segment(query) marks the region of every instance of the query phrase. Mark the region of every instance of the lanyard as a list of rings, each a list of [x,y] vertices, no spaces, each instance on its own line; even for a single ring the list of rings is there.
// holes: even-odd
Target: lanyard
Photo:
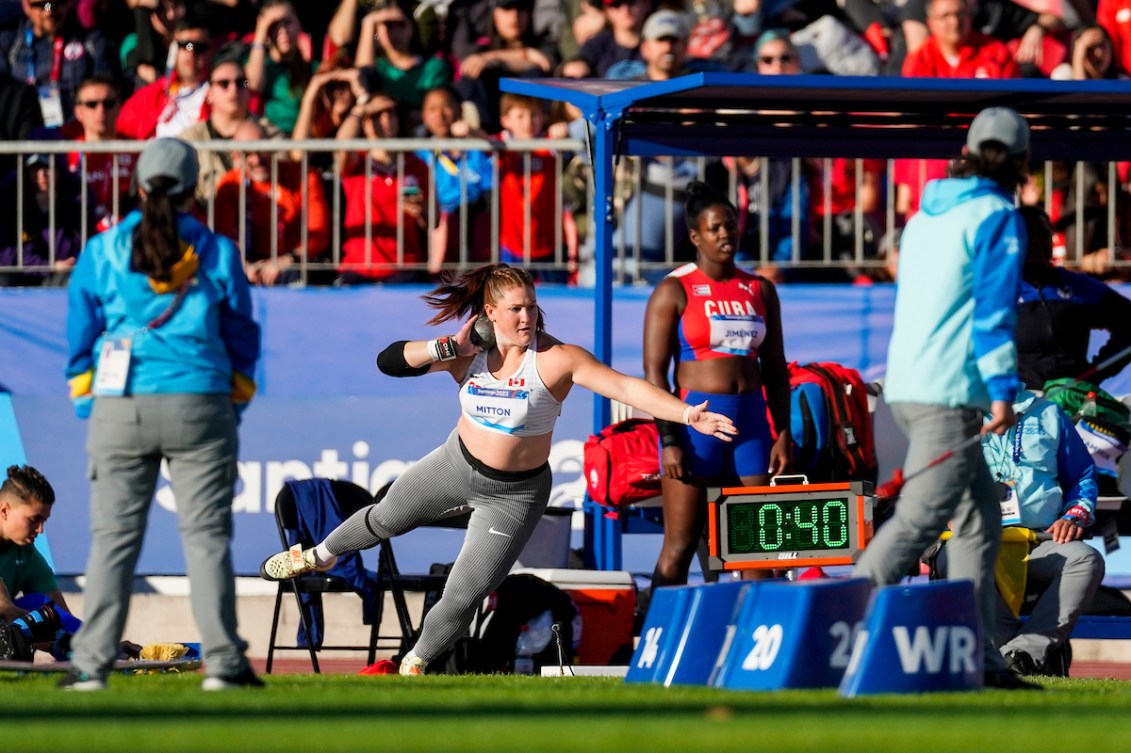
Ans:
[[[1022,455],[1022,428],[1021,424],[1024,418],[1024,414],[1020,414],[1017,418],[1014,428],[1014,434],[1013,461],[1015,466],[1020,464]]]
[[[27,84],[37,85],[37,55],[34,46],[35,38],[30,27],[25,32],[25,46],[27,50]],[[53,57],[50,78],[50,83],[56,85],[60,81],[64,43],[60,36],[56,35],[53,40]]]
[[[174,298],[169,304],[163,313],[151,321],[146,325],[145,329],[150,330],[154,330],[167,323],[181,306],[188,292],[189,287],[192,282],[191,278],[185,282],[178,290]]]

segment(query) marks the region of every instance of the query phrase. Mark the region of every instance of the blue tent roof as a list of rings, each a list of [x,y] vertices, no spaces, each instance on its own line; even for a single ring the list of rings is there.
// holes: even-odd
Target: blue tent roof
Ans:
[[[1058,81],[1027,79],[921,79],[833,76],[761,76],[753,74],[699,73],[659,82],[570,79],[510,79],[503,82],[503,90],[576,104],[592,123],[600,114],[616,125],[616,150],[622,154],[659,155],[774,155],[812,157],[954,157],[964,141],[960,133],[979,110],[992,105],[1009,105],[1027,117],[1033,130],[1032,146],[1034,159],[1093,160],[1131,159],[1131,81]]]

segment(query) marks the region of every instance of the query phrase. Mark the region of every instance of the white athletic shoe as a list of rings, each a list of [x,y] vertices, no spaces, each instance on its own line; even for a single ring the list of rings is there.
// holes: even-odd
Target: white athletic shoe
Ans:
[[[301,545],[296,545],[287,550],[276,554],[263,561],[260,568],[260,576],[264,579],[271,581],[278,581],[291,579],[310,572],[321,572],[331,569],[336,563],[336,558],[330,562],[321,566],[317,565],[313,549],[302,550]]]
[[[400,665],[399,670],[399,674],[403,676],[418,676],[426,674],[427,662],[414,654],[410,654],[405,656]]]
[[[58,683],[58,687],[66,691],[77,692],[83,692],[102,691],[106,689],[106,683],[104,679],[75,669],[70,669]]]

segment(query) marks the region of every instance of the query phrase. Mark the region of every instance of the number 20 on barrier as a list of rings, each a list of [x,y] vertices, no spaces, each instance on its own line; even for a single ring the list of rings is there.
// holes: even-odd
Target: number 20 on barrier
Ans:
[[[783,640],[783,628],[781,624],[763,625],[758,626],[752,633],[753,646],[742,662],[741,668],[746,671],[766,671],[772,667],[781,649]],[[828,632],[835,645],[829,655],[829,666],[838,669],[846,669],[849,663],[855,638],[861,627],[860,623],[852,625],[844,621],[837,621],[830,625]]]

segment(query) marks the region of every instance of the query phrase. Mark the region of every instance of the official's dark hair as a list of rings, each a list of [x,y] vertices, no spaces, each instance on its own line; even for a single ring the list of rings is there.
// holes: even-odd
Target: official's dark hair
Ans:
[[[1053,229],[1049,216],[1042,207],[1029,205],[1023,205],[1018,208],[1019,214],[1024,222],[1028,237],[1027,258],[1028,262],[1042,262],[1047,263],[1052,260],[1053,248]]]
[[[496,305],[506,292],[516,287],[534,287],[533,278],[525,269],[502,263],[484,265],[458,276],[446,276],[444,282],[430,293],[423,296],[427,304],[439,312],[427,323],[431,325],[482,313],[486,304]],[[539,306],[536,332],[544,332],[544,316]]]
[[[981,155],[976,155],[969,153],[963,155],[952,162],[949,169],[950,175],[957,178],[984,177],[995,181],[1005,190],[1011,193],[1016,191],[1026,179],[1028,172],[1027,155],[1011,155],[1004,144],[994,141],[987,141],[980,145]]]
[[[55,494],[53,488],[44,476],[36,469],[28,465],[20,466],[14,465],[7,468],[7,478],[0,487],[0,494],[12,495],[25,502],[36,499],[48,505],[55,504]]]
[[[164,282],[170,281],[173,267],[183,256],[177,231],[177,207],[187,198],[187,194],[168,195],[168,189],[176,183],[176,179],[168,176],[157,176],[151,180],[151,187],[141,205],[141,220],[134,232],[133,240],[132,261],[134,269],[156,280]]]
[[[727,196],[706,183],[699,181],[693,181],[686,187],[685,214],[688,229],[697,229],[701,215],[710,207],[722,205],[728,207],[737,217],[737,209]]]
[[[75,91],[77,93],[90,86],[99,85],[104,85],[109,87],[113,90],[115,98],[120,95],[120,88],[116,81],[110,76],[103,74],[93,74],[82,81]]]

